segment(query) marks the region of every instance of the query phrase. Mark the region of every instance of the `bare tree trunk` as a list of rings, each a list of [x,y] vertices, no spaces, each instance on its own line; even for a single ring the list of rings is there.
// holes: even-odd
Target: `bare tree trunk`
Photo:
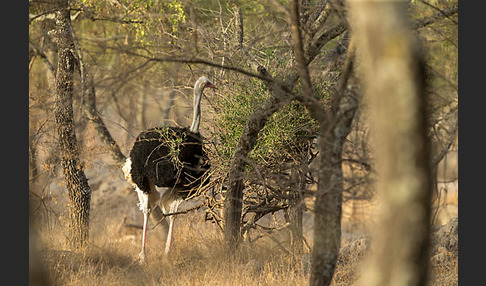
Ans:
[[[371,255],[363,270],[362,285],[426,285],[427,277],[430,216],[431,177],[429,159],[429,144],[426,131],[425,100],[425,81],[422,62],[417,43],[411,31],[411,24],[407,15],[407,1],[387,1],[352,1],[351,10],[354,27],[353,31],[356,38],[362,66],[361,69],[370,109],[370,117],[375,134],[375,148],[378,178],[377,191],[382,201],[375,235],[372,242]]]
[[[348,105],[344,96],[345,84],[349,78],[352,70],[352,54],[348,53],[347,62],[344,67],[341,78],[333,94],[331,110],[327,111],[313,95],[310,76],[308,70],[308,62],[305,56],[300,28],[300,8],[298,0],[291,0],[290,5],[290,21],[292,33],[293,48],[296,56],[296,62],[302,85],[303,95],[296,98],[306,106],[310,113],[319,123],[318,146],[319,154],[318,187],[314,208],[314,242],[311,259],[311,273],[309,285],[330,285],[333,277],[339,251],[341,238],[341,228],[343,181],[343,176],[341,164],[342,160],[342,150],[345,139],[349,133],[351,124],[357,107],[357,103]]]
[[[87,84],[85,87],[85,101],[84,99],[85,107],[85,111],[89,119],[92,121],[100,139],[109,149],[110,154],[117,165],[121,167],[125,162],[126,158],[124,154],[120,150],[119,146],[112,136],[101,117],[97,109],[96,104],[96,99],[95,88],[92,77],[87,77]]]
[[[29,179],[31,183],[35,182],[39,174],[37,164],[37,147],[35,143],[34,145],[34,140],[33,138],[29,136]]]
[[[287,221],[291,224],[289,226],[290,234],[290,245],[291,249],[295,254],[299,254],[303,253],[303,215],[305,204],[302,192],[306,187],[305,179],[303,173],[292,168],[291,173],[291,178],[294,183],[295,181],[294,189],[290,193],[291,198],[288,203],[289,207],[286,212],[287,217]]]
[[[303,218],[304,204],[303,197],[297,194],[293,198],[290,203],[290,207],[288,209],[289,223],[290,223],[289,227],[291,238],[290,242],[290,246],[293,253],[298,254],[303,253]]]
[[[146,128],[146,124],[145,115],[146,106],[145,101],[147,96],[148,90],[148,83],[146,82],[143,87],[140,96],[138,97],[137,106],[136,120],[139,128],[144,129]]]
[[[341,214],[343,183],[343,178],[341,166],[341,157],[342,145],[333,138],[333,135],[326,131],[325,125],[321,125],[319,136],[319,150],[320,154],[319,158],[318,183],[318,189],[316,196],[314,211],[314,242],[311,259],[312,263],[311,270],[310,285],[330,285],[334,272],[339,251],[341,238]]]
[[[73,90],[73,78],[76,62],[73,38],[71,32],[72,27],[67,1],[60,1],[57,3],[59,10],[55,12],[56,28],[48,33],[54,40],[58,47],[58,62],[55,87],[56,86],[54,112],[59,140],[61,164],[63,171],[68,192],[69,204],[69,220],[70,242],[72,247],[80,247],[86,245],[89,237],[89,217],[91,194],[91,189],[86,178],[79,156],[78,144],[76,138],[72,104]]]
[[[290,102],[290,98],[285,99],[284,93],[279,85],[274,85],[269,87],[271,90],[272,96],[254,110],[247,122],[245,128],[235,149],[230,163],[229,178],[229,187],[225,195],[224,214],[225,225],[224,230],[226,246],[228,253],[234,253],[241,239],[241,223],[244,181],[246,159],[257,142],[258,134],[265,125],[271,115],[275,113],[281,107]],[[237,18],[235,22],[235,27],[238,36],[236,43],[242,53],[248,58],[247,63],[260,74],[264,76],[269,76],[265,68],[254,61],[249,55],[243,47],[244,31],[242,13],[237,0],[232,0],[233,6],[233,11]]]

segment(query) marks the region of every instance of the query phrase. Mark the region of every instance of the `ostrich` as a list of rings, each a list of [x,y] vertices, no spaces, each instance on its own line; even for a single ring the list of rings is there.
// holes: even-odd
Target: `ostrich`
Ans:
[[[205,161],[205,156],[202,146],[202,140],[199,130],[201,115],[200,103],[205,87],[216,88],[207,77],[203,76],[196,81],[194,88],[193,111],[193,120],[190,128],[170,127],[157,127],[142,131],[136,139],[129,157],[122,168],[126,178],[133,186],[138,194],[139,202],[139,207],[144,216],[142,242],[142,249],[139,255],[141,263],[145,258],[145,245],[148,219],[153,211],[155,218],[162,218],[167,214],[177,212],[180,203],[190,195],[192,189],[205,184],[202,174],[210,167]],[[169,226],[165,248],[165,255],[169,252],[172,242],[175,216],[170,215],[169,220]],[[156,187],[165,188],[165,192],[161,195]],[[160,208],[164,214],[160,214]]]

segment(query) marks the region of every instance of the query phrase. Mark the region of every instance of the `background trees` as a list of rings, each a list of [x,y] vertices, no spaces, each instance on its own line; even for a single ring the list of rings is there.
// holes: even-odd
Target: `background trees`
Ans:
[[[221,226],[229,249],[236,249],[242,239],[255,242],[262,233],[289,227],[292,244],[288,249],[293,253],[310,251],[302,245],[308,243],[314,248],[313,257],[312,281],[331,282],[340,244],[342,205],[347,200],[370,200],[373,196],[374,157],[368,142],[367,105],[362,104],[361,84],[354,71],[360,68],[354,56],[355,45],[351,38],[347,6],[340,1],[128,1],[89,1],[69,1],[74,49],[77,65],[73,75],[73,118],[80,148],[80,155],[88,169],[100,164],[110,165],[116,173],[136,134],[143,128],[165,124],[187,126],[190,121],[190,89],[200,74],[207,74],[218,86],[218,91],[204,99],[202,133],[208,141],[213,177],[213,191],[206,193],[206,218]],[[432,171],[455,143],[457,128],[457,6],[451,1],[413,1],[408,5],[412,28],[422,43],[429,83],[427,87],[428,132],[432,140]],[[47,32],[55,27],[52,6],[35,0],[29,4],[30,20],[29,33],[30,63],[29,130],[32,195],[45,196],[44,187],[58,178],[61,146],[57,144],[52,97],[47,70],[55,70],[58,48]],[[314,214],[314,238],[303,241],[302,217],[305,212]],[[264,215],[285,212],[283,225],[269,227],[261,221]]]

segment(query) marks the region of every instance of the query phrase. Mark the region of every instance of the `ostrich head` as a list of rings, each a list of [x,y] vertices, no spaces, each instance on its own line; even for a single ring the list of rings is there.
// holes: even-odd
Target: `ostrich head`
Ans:
[[[200,104],[204,89],[207,87],[212,88],[216,88],[210,80],[205,76],[201,76],[196,82],[194,86],[194,90],[193,113],[193,120],[192,124],[190,128],[190,131],[195,133],[199,133],[199,127],[201,119],[201,111]]]

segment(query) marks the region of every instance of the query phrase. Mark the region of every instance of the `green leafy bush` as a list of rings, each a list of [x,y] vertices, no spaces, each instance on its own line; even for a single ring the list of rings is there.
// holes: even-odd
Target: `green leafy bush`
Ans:
[[[261,131],[255,147],[250,155],[250,159],[254,161],[263,167],[269,167],[287,162],[298,161],[306,151],[308,146],[317,133],[318,124],[308,113],[305,107],[296,102],[292,102],[283,107],[272,116]],[[217,154],[220,158],[221,167],[227,167],[248,119],[256,107],[269,97],[266,86],[258,80],[250,79],[239,85],[234,86],[232,91],[223,96],[217,97],[213,103],[216,109],[214,123],[217,131],[214,135],[218,143]]]

